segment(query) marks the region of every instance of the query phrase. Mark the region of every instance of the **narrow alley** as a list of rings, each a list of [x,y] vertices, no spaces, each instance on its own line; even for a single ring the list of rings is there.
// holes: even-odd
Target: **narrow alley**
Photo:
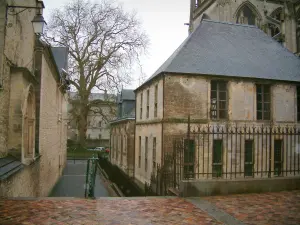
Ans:
[[[50,197],[85,197],[85,186],[86,176],[87,160],[68,160],[66,166],[60,179],[51,192]],[[95,183],[95,197],[107,197],[112,196],[107,189],[105,183],[100,176],[98,171],[97,173]]]

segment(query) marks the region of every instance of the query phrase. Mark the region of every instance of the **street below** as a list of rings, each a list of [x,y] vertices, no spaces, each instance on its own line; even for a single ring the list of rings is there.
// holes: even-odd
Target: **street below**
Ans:
[[[67,163],[62,175],[50,194],[50,197],[85,197],[85,186],[86,178],[87,160],[67,160]],[[99,170],[98,169],[95,181],[95,187],[94,191],[95,197],[109,197],[110,195],[106,187],[105,183],[99,174]]]

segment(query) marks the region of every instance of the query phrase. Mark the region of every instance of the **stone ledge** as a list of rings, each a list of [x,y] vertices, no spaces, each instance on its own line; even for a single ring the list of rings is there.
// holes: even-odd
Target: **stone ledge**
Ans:
[[[223,195],[234,194],[251,193],[274,192],[290,190],[295,190],[300,189],[300,176],[296,176],[292,177],[288,177],[264,178],[241,179],[231,180],[201,180],[185,181],[181,181],[179,190],[182,197],[197,197],[202,196]]]

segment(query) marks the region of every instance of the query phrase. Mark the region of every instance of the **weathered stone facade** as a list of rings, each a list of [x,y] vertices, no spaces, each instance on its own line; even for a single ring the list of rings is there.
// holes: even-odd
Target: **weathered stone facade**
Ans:
[[[135,122],[133,118],[127,119],[111,122],[111,132],[110,147],[111,145],[110,152],[110,162],[115,165],[119,167],[122,171],[130,177],[134,177],[134,164],[135,160],[134,155],[134,132]]]
[[[36,39],[33,29],[31,21],[36,14],[37,9],[25,10],[22,13],[17,13],[23,9],[16,9],[12,10],[8,9],[9,13],[0,26],[0,30],[5,32],[0,33],[0,42],[4,40],[4,46],[0,53],[3,62],[0,67],[1,71],[1,83],[3,80],[3,85],[0,91],[0,128],[1,162],[8,162],[5,156],[13,156],[14,160],[9,164],[1,163],[1,168],[4,173],[0,181],[0,196],[13,197],[19,196],[28,197],[47,196],[61,174],[66,161],[67,119],[67,104],[64,86],[61,75],[57,66],[50,46]],[[18,6],[36,6],[42,2],[34,0],[25,0],[27,1],[18,2]],[[7,170],[6,166],[13,166],[13,163],[19,161],[24,165],[17,170]],[[6,3],[13,6],[14,1],[4,1],[5,4],[0,3],[0,10],[5,10]]]
[[[110,162],[124,172],[128,177],[133,178],[135,173],[134,174],[135,166],[135,161],[136,161],[134,152],[135,148],[135,95],[133,91],[128,89],[123,89],[120,94],[117,95],[117,103],[118,107],[117,112],[117,118],[110,122]]]
[[[190,5],[190,24],[189,31],[191,32],[196,29],[202,19],[208,19],[216,21],[221,21],[235,23],[243,23],[257,26],[263,30],[268,34],[284,44],[291,52],[300,54],[300,32],[299,28],[300,24],[300,2],[295,0],[287,1],[286,2],[273,0],[264,1],[260,0],[191,0]]]
[[[270,124],[275,125],[288,125],[293,126],[298,124],[297,115],[297,84],[274,81],[264,81],[263,83],[271,85],[271,118],[267,121],[259,121],[257,118],[256,84],[263,81],[253,79],[229,78],[222,78],[227,82],[228,104],[228,119],[217,122],[211,118],[211,81],[219,78],[213,76],[176,74],[167,73],[160,76],[150,83],[143,86],[136,91],[137,101],[137,116],[135,144],[135,177],[142,183],[150,183],[150,176],[153,171],[151,162],[147,164],[149,168],[145,169],[145,158],[152,159],[153,152],[152,139],[155,136],[157,141],[156,152],[156,162],[163,165],[163,156],[167,153],[174,151],[174,147],[173,142],[176,137],[187,137],[188,123],[188,118],[190,115],[191,130],[197,130],[199,126],[203,126],[207,125],[224,127],[230,125],[244,126],[265,125],[267,128]],[[159,94],[163,116],[159,120],[149,119],[140,119],[139,113],[141,104],[140,95],[146,96],[147,90],[152,88],[157,83],[161,83]],[[195,167],[195,173],[203,168],[203,173],[212,173],[212,158],[213,150],[212,142],[208,145],[207,139],[213,140],[212,134],[209,138],[205,136],[205,143],[203,147],[202,136],[191,135],[191,139],[195,139],[195,165],[200,168]],[[269,157],[269,141],[267,136],[258,139],[252,135],[251,138],[256,144],[263,147],[261,154],[256,154],[253,162],[261,162],[263,158],[263,163],[258,165],[256,169],[261,171],[265,168],[269,168],[269,163],[265,164],[265,159]],[[224,141],[224,155],[231,154],[231,150],[226,148],[226,146],[234,146],[234,151],[242,153],[241,157],[237,155],[237,162],[233,157],[234,165],[239,169],[244,163],[244,149],[243,144],[245,136],[238,140],[234,139],[228,142]],[[292,159],[297,159],[299,153],[297,153],[295,144],[299,142],[294,142],[286,148],[288,160],[284,162],[290,164]],[[148,137],[148,156],[145,155],[145,138]],[[285,139],[275,134],[271,139],[271,144],[276,139]],[[154,102],[149,101],[150,112],[154,110]],[[291,166],[291,170],[298,168],[298,161],[296,164]],[[236,176],[241,178],[244,177],[243,170]],[[210,149],[207,154],[203,155],[203,149]],[[143,100],[143,112],[146,108],[146,104]],[[141,165],[137,162],[141,156]],[[268,177],[268,173],[264,173],[263,177]],[[224,164],[223,171],[227,170]],[[217,139],[222,137],[214,135]],[[272,166],[274,162],[274,158],[272,158]],[[256,177],[262,177],[260,173]],[[139,140],[141,136],[141,145]]]

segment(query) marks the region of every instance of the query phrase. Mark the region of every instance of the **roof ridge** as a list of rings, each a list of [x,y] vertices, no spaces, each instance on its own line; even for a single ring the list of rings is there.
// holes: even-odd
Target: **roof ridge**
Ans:
[[[246,27],[259,29],[257,26],[253,25],[244,24],[234,23],[223,21],[218,21],[206,19],[203,19],[201,22],[203,21],[206,22],[216,23],[225,24],[237,26],[241,26]]]

